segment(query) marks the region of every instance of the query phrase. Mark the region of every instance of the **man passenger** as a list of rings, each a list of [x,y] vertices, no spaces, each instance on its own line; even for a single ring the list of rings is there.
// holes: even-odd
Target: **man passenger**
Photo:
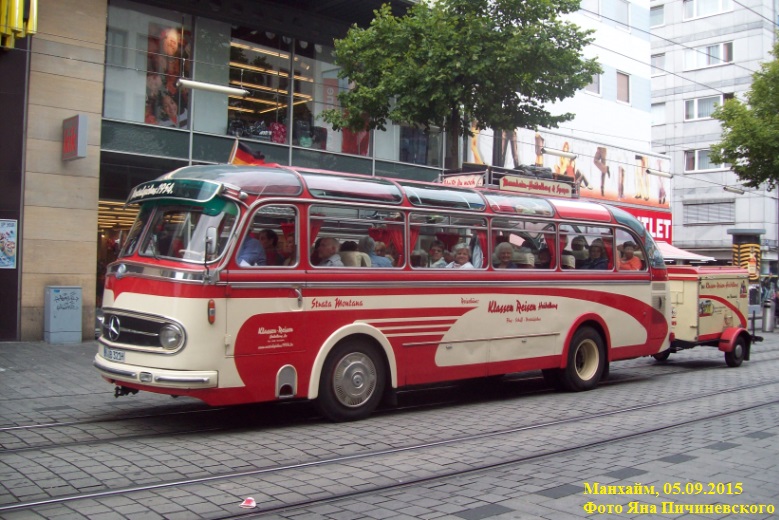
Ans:
[[[334,237],[325,237],[320,242],[316,250],[319,260],[320,258],[319,266],[324,266],[345,267],[339,254],[338,256],[339,243]]]
[[[365,236],[360,239],[358,248],[362,252],[366,253],[370,257],[372,267],[392,267],[391,261],[386,257],[377,255],[375,252],[375,240],[369,236]]]

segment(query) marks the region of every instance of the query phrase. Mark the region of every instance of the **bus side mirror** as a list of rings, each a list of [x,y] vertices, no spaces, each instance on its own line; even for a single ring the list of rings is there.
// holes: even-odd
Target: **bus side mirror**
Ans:
[[[216,254],[217,250],[217,231],[216,227],[208,227],[206,231],[205,245],[206,253],[206,257],[211,257]]]

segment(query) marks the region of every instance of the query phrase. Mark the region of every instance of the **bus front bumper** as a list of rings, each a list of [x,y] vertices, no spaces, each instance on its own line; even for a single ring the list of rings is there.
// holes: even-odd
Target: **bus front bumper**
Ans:
[[[134,366],[110,361],[97,354],[94,359],[93,364],[105,379],[115,383],[124,382],[162,388],[179,389],[198,389],[215,388],[218,384],[218,371],[191,371],[169,370]]]

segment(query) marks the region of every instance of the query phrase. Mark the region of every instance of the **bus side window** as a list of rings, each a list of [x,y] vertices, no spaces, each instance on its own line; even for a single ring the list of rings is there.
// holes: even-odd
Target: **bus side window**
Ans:
[[[453,268],[464,265],[468,268],[481,269],[486,266],[490,256],[487,247],[486,219],[482,217],[473,217],[443,214],[413,213],[410,216],[413,246],[409,256],[412,268]],[[461,249],[461,255],[457,260],[455,253],[457,249]]]
[[[617,250],[617,266],[619,271],[645,271],[647,267],[643,252],[639,240],[626,231],[621,229],[616,230]]]
[[[341,206],[313,205],[310,209],[310,237],[313,241],[310,248],[312,266],[320,266],[325,259],[320,258],[322,251],[320,247],[321,241],[327,239],[335,239],[338,244],[336,252],[340,259],[338,267],[359,268],[385,268],[402,267],[406,263],[405,259],[410,256],[410,252],[404,251],[405,238],[404,233],[404,216],[402,212],[367,206]]]
[[[297,229],[298,214],[295,207],[284,205],[267,205],[259,208],[252,216],[239,240],[239,247],[235,262],[241,267],[272,267],[295,266],[299,257],[298,248],[295,238],[298,234]]]
[[[615,252],[612,231],[610,228],[589,226],[582,229],[583,233],[574,237],[574,243],[578,244],[582,238],[587,245],[583,246],[587,249],[588,253],[586,258],[579,263],[577,256],[577,269],[602,270],[613,270]]]

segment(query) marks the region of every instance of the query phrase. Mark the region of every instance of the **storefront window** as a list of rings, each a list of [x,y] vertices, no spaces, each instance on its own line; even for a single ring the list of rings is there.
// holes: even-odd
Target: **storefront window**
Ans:
[[[243,98],[231,96],[228,102],[228,134],[246,138],[282,144],[288,144],[288,109],[292,75],[299,75],[299,70],[290,74],[291,54],[291,39],[276,34],[243,27],[233,28],[230,43],[229,62],[230,66],[229,77],[230,86],[241,87],[249,91],[249,95]]]
[[[178,87],[176,83],[180,77],[191,78],[192,70],[192,17],[170,10],[153,8],[127,1],[114,0],[109,7],[106,60],[104,114],[106,118],[137,122],[173,128],[189,128],[189,97],[187,91]]]
[[[106,44],[106,65],[104,107],[104,127],[114,125],[104,148],[116,151],[186,159],[191,161],[218,162],[228,160],[227,145],[216,141],[233,136],[266,144],[257,146],[270,158],[284,165],[295,158],[320,167],[350,166],[348,171],[373,171],[371,157],[425,167],[440,167],[443,144],[440,132],[389,123],[386,131],[352,130],[335,131],[319,117],[324,110],[339,108],[338,94],[350,87],[349,81],[338,77],[339,69],[334,63],[333,46],[297,39],[259,27],[249,27],[204,17],[193,17],[173,10],[157,8],[128,0],[110,0]],[[180,88],[178,82],[182,77],[207,84],[242,88],[250,93],[245,98],[211,90]],[[215,142],[205,149],[195,149],[194,142],[205,133]],[[198,133],[193,140],[186,132],[172,132],[165,129],[190,130]],[[132,144],[122,139],[130,126],[133,133]]]

